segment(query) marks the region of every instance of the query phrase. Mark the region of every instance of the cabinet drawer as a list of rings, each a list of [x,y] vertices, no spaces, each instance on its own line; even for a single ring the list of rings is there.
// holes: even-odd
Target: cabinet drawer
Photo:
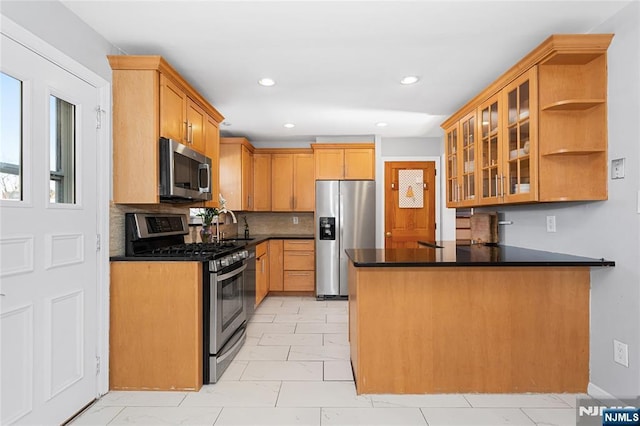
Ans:
[[[284,251],[314,251],[314,240],[284,240]]]
[[[284,271],[284,291],[314,291],[315,287],[314,284],[314,271]]]
[[[256,258],[260,258],[262,256],[267,253],[268,242],[264,242],[259,244],[256,247]]]
[[[297,271],[311,270],[311,271],[315,270],[314,252],[310,251],[284,251],[284,271],[292,270]]]

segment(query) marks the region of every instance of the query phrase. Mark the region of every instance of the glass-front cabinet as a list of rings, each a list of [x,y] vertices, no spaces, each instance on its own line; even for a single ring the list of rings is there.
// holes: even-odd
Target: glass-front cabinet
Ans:
[[[476,153],[475,144],[477,139],[476,136],[477,131],[475,111],[462,119],[460,124],[461,138],[461,159],[462,167],[460,171],[461,181],[461,199],[462,205],[474,204],[476,196]]]
[[[480,131],[480,144],[479,148],[481,189],[480,196],[480,204],[495,204],[501,201],[502,194],[501,190],[502,186],[502,164],[500,121],[500,94],[493,96],[479,107]]]
[[[447,205],[450,207],[455,207],[459,205],[458,159],[458,125],[457,123],[450,128],[446,130],[446,152],[447,162],[446,166],[447,192]]]
[[[537,67],[534,67],[505,87],[502,92],[503,102],[505,106],[504,121],[503,164],[504,164],[502,189],[505,202],[537,201],[537,133],[537,102],[536,73]]]
[[[464,117],[459,121],[451,126],[446,132],[447,180],[447,205],[450,207],[461,207],[476,204],[476,190],[477,184],[476,177],[477,151],[476,147],[477,135],[477,121],[475,111]]]

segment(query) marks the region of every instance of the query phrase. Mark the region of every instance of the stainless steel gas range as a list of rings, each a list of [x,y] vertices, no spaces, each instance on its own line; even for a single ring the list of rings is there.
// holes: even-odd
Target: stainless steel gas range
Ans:
[[[125,256],[142,260],[203,261],[203,383],[215,383],[234,358],[246,339],[247,308],[245,284],[247,267],[255,256],[255,250],[248,250],[232,242],[208,243],[184,243],[184,235],[188,234],[188,223],[186,215],[174,214],[156,214],[126,213]]]

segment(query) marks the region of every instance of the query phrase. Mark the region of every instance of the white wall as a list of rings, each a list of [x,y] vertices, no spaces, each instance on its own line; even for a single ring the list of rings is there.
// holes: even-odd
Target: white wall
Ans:
[[[616,33],[608,52],[608,99],[609,159],[626,158],[626,178],[619,180],[609,180],[609,196],[607,202],[559,203],[542,205],[499,208],[505,219],[513,221],[513,225],[500,228],[502,240],[505,244],[613,260],[617,263],[614,268],[593,268],[591,275],[591,309],[590,390],[596,391],[602,390],[619,398],[640,395],[640,222],[638,193],[640,183],[640,3],[634,2],[591,32],[596,33]],[[613,338],[629,345],[629,369],[613,362]],[[546,233],[546,215],[556,215],[557,233]]]
[[[11,1],[1,0],[0,5],[0,12],[13,21],[102,77],[107,81],[111,82],[111,71],[105,55],[112,55],[123,54],[119,49],[111,44],[105,39],[58,1]]]

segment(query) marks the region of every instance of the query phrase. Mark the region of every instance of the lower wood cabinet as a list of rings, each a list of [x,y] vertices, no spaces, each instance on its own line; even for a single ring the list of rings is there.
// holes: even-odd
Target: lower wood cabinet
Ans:
[[[111,263],[110,302],[110,355],[109,384],[111,390],[185,390],[198,391],[202,386],[203,375],[202,356],[203,341],[202,334],[202,280],[203,274],[201,262],[161,262],[124,261]]]
[[[314,240],[284,240],[284,257],[283,266],[284,272],[283,283],[284,291],[315,291],[315,269]]]
[[[269,287],[270,291],[299,291],[310,292],[315,291],[315,263],[314,240],[310,239],[306,240],[296,239],[290,240],[270,240],[269,245],[270,267],[270,278]]]
[[[256,307],[259,305],[269,292],[269,272],[270,266],[269,259],[268,242],[259,243],[256,248]]]
[[[268,240],[269,248],[269,288],[270,291],[283,291],[283,249],[284,240]]]

